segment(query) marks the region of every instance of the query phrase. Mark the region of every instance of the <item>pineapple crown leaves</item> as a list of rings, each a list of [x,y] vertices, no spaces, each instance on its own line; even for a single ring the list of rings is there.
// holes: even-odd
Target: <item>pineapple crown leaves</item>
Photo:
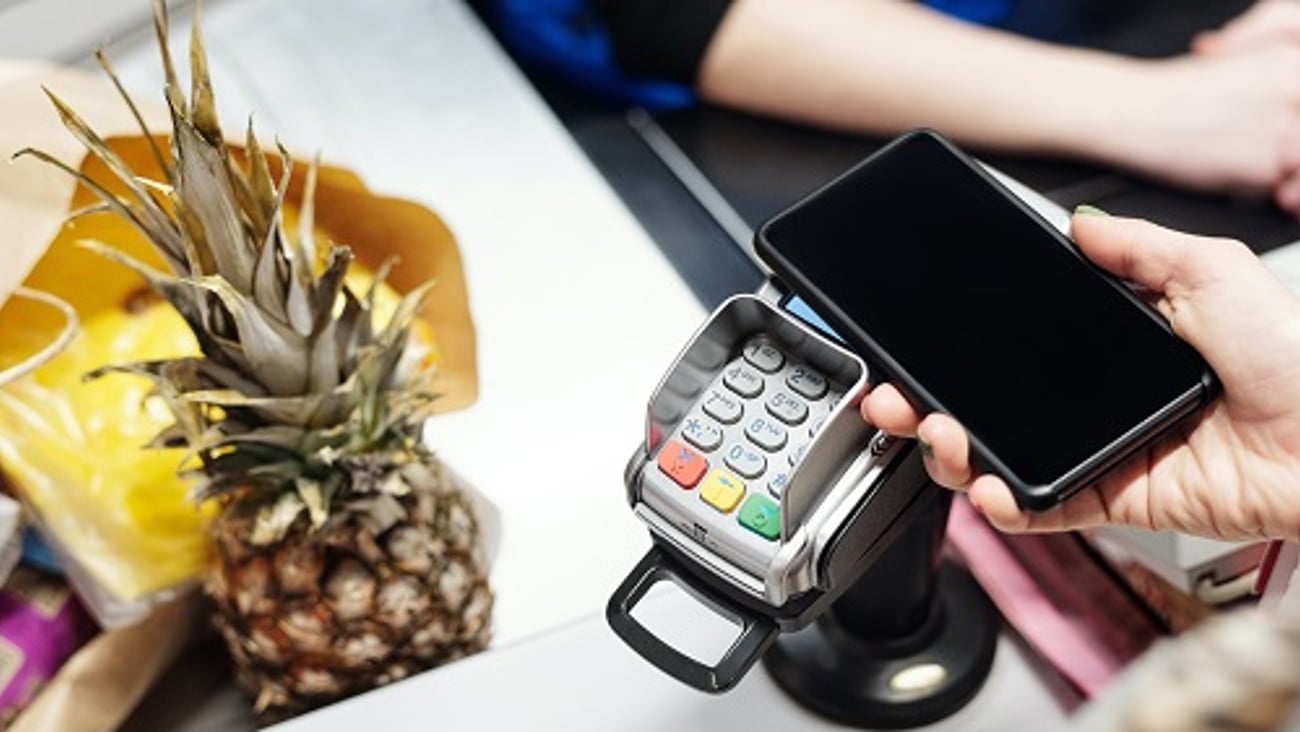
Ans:
[[[360,297],[344,281],[353,257],[349,248],[331,245],[320,257],[314,235],[314,198],[319,160],[307,166],[297,237],[290,237],[281,217],[293,167],[286,149],[276,142],[283,166],[277,180],[249,121],[243,167],[232,156],[219,127],[196,4],[190,42],[191,90],[187,101],[167,47],[167,13],[164,0],[153,0],[155,29],[161,53],[172,132],[168,151],[159,147],[105,55],[95,56],[137,121],[164,180],[153,180],[136,173],[72,108],[47,88],[46,92],[65,128],[103,163],[125,192],[120,195],[68,164],[38,149],[24,149],[14,156],[31,156],[70,174],[97,197],[100,203],[71,213],[70,218],[107,212],[125,219],[151,243],[171,272],[163,272],[114,248],[90,241],[81,245],[136,272],[182,316],[196,337],[203,356],[105,367],[86,376],[92,379],[112,370],[147,375],[177,420],[151,444],[189,449],[184,463],[198,501],[216,497],[260,500],[264,519],[256,533],[265,541],[277,539],[304,511],[316,527],[327,519],[330,503],[339,493],[391,492],[400,488],[363,480],[342,481],[338,465],[362,459],[393,472],[419,452],[418,427],[429,413],[431,371],[411,366],[410,331],[431,282],[407,294],[383,327],[374,325],[375,294],[393,265],[386,262]]]

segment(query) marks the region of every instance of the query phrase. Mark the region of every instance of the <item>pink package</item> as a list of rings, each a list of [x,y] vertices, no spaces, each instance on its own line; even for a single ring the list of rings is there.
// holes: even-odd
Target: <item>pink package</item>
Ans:
[[[1077,537],[1067,534],[1001,535],[970,507],[964,497],[953,501],[948,530],[948,538],[1010,625],[1086,699],[1098,694],[1128,664],[1164,633],[1128,593],[1084,552]]]
[[[61,578],[19,566],[0,591],[0,726],[5,726],[29,703],[69,657],[98,630]]]

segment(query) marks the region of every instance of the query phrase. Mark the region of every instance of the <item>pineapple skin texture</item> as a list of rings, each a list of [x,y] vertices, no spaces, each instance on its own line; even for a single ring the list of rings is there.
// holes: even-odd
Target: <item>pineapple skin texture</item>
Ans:
[[[400,470],[411,491],[399,500],[407,515],[389,527],[375,527],[363,512],[342,511],[314,530],[302,515],[280,541],[260,547],[247,541],[257,515],[233,505],[209,525],[216,552],[204,589],[215,605],[214,621],[236,661],[238,683],[254,697],[259,723],[269,724],[482,650],[490,640],[493,597],[487,581],[488,568],[473,504],[434,456],[426,453]]]

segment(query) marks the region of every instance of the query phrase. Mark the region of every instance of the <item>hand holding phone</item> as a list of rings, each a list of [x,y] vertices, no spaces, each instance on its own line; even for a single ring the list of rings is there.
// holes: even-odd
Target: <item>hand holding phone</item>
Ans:
[[[1203,406],[1214,393],[1214,376],[1202,358],[1122,283],[1085,260],[1068,240],[997,183],[989,174],[934,132],[911,132],[764,225],[757,234],[756,251],[861,355],[895,384],[916,412],[950,414],[965,428],[972,465],[1001,478],[1021,507],[1044,511],[1091,483]]]
[[[1050,512],[1022,512],[1000,478],[973,471],[966,452],[966,434],[953,418],[942,414],[920,415],[891,384],[878,386],[862,401],[867,420],[896,435],[918,435],[933,447],[926,466],[938,483],[969,491],[971,501],[1000,529],[1010,531],[1070,530],[1115,523],[1153,530],[1171,529],[1202,536],[1231,539],[1300,538],[1300,501],[1295,501],[1295,486],[1300,484],[1300,331],[1300,301],[1263,267],[1260,260],[1239,243],[1180,234],[1138,220],[1076,214],[1071,233],[1084,255],[1103,268],[1150,291],[1175,331],[1206,357],[1224,383],[1222,400],[1201,416]]]

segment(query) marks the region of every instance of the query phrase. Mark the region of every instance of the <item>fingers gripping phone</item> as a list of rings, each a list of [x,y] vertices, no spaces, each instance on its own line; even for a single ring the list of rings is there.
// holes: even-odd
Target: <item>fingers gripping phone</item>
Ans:
[[[651,532],[655,545],[612,596],[606,614],[614,630],[644,657],[682,681],[705,691],[723,691],[737,682],[779,632],[803,627],[855,580],[923,502],[918,499],[926,482],[923,468],[910,442],[893,440],[869,427],[857,412],[870,375],[865,362],[841,344],[786,311],[774,284],[761,295],[739,295],[724,302],[695,334],[670,367],[649,400],[645,438],[629,462],[625,477],[629,503]],[[741,628],[739,637],[717,665],[707,666],[675,650],[638,622],[630,612],[654,583],[671,580]]]
[[[855,349],[899,387],[920,411],[949,413],[967,429],[974,467],[1003,477],[1022,507],[1046,510],[1088,484],[1208,402],[1217,383],[1208,365],[1125,285],[1085,260],[1071,242],[940,135],[920,130],[904,136],[762,226],[756,237],[757,254]]]

